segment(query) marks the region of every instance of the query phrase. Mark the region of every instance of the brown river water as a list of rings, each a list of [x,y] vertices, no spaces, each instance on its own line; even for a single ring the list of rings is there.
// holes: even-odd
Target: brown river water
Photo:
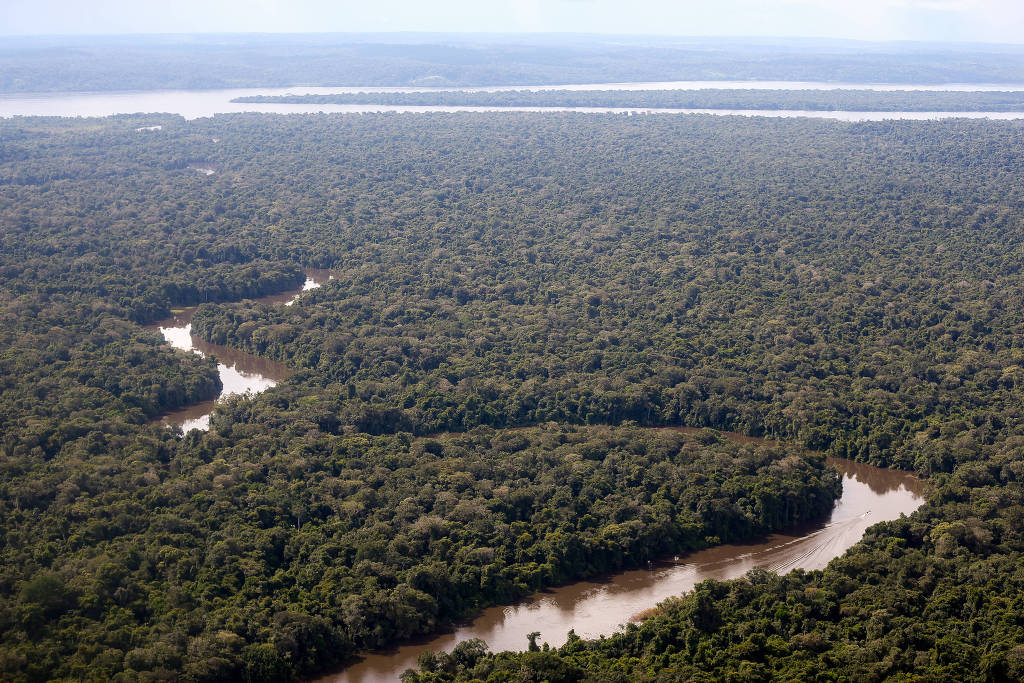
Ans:
[[[423,651],[450,651],[457,643],[474,638],[482,638],[493,651],[526,649],[528,632],[541,631],[541,640],[555,647],[563,645],[571,628],[584,639],[614,633],[632,617],[668,598],[686,592],[702,580],[738,578],[754,567],[786,573],[795,568],[820,569],[860,540],[868,526],[912,513],[923,503],[927,485],[909,473],[889,470],[833,457],[827,461],[843,475],[843,492],[827,521],[745,543],[722,545],[654,564],[650,568],[623,572],[597,581],[584,581],[538,593],[514,605],[488,608],[470,622],[430,639],[378,653],[367,654],[345,670],[319,679],[316,683],[377,683],[397,681],[404,670],[416,666],[417,658]]]
[[[321,678],[315,683],[378,683],[398,681],[403,671],[416,665],[418,656],[425,651],[449,651],[459,642],[480,637],[493,651],[526,649],[528,632],[541,631],[541,641],[556,647],[564,644],[570,629],[586,639],[611,634],[630,619],[670,597],[684,593],[704,579],[736,579],[754,567],[784,572],[794,569],[820,569],[858,542],[870,525],[911,514],[923,503],[927,485],[909,473],[879,468],[843,459],[829,458],[828,463],[843,475],[843,491],[829,517],[821,522],[744,543],[722,545],[592,581],[584,581],[537,593],[513,605],[489,607],[472,620],[438,635],[386,651],[367,654],[345,670]],[[262,391],[285,379],[291,372],[281,364],[225,346],[211,344],[191,334],[193,306],[155,325],[173,347],[216,357],[223,386],[222,395]],[[207,429],[215,400],[191,406],[163,417],[163,423],[188,429]],[[292,305],[303,292],[318,287],[332,277],[327,270],[308,270],[304,288],[254,300],[266,304]],[[727,438],[744,444],[766,441],[733,433],[723,433]],[[666,428],[687,432],[700,431],[692,428]]]
[[[215,357],[218,362],[218,370],[223,386],[221,393],[216,399],[192,405],[165,415],[161,420],[165,425],[179,427],[186,432],[192,429],[208,430],[210,415],[217,400],[228,395],[248,392],[259,393],[281,382],[290,374],[290,370],[282,364],[226,346],[209,343],[191,333],[191,319],[197,307],[187,307],[169,318],[152,325],[151,329],[159,329],[168,343],[175,348]],[[306,269],[306,281],[301,289],[286,292],[255,299],[258,303],[291,305],[306,291],[317,288],[332,277],[329,271],[318,269]]]

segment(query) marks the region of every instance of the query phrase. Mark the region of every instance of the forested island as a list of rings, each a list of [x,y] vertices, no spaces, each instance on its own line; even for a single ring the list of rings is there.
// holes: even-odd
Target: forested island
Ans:
[[[494,655],[475,642],[423,660],[410,681],[502,681],[524,676],[553,681],[876,679],[1014,680],[1024,676],[1024,536],[1024,222],[1024,124],[977,120],[854,123],[807,119],[547,113],[227,116],[190,120],[165,115],[0,121],[0,429],[0,667],[6,680],[294,680],[341,666],[360,651],[389,645],[542,588],[822,518],[840,491],[824,453],[916,472],[933,484],[928,502],[915,515],[878,526],[827,570],[706,583],[610,638]],[[195,303],[194,334],[286,363],[293,375],[265,393],[226,400],[214,413],[210,431],[181,434],[152,421],[166,411],[216,394],[215,360],[174,351],[144,325]],[[304,267],[330,268],[336,277],[286,308],[245,300],[302,285]],[[735,445],[715,429],[779,439],[780,445]],[[707,427],[694,435],[646,427]]]
[[[1024,111],[1024,92],[1004,91],[957,92],[953,91],[804,90],[720,89],[710,88],[698,90],[522,90],[478,91],[364,92],[326,94],[248,95],[231,99],[237,103],[360,104],[443,106],[558,107],[778,110],[835,111]]]

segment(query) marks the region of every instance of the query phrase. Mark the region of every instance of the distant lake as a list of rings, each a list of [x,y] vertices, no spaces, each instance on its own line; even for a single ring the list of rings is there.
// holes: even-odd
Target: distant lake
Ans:
[[[258,95],[288,95],[370,92],[424,92],[437,91],[490,92],[520,90],[572,90],[576,91],[615,90],[783,89],[796,90],[956,91],[965,92],[1000,91],[1023,92],[1024,84],[959,84],[937,85],[911,84],[866,84],[789,81],[680,81],[530,86],[504,86],[453,88],[399,87],[324,87],[254,88],[211,90],[172,90],[117,92],[0,94],[0,117],[25,116],[87,117],[139,113],[172,113],[191,119],[222,113],[254,112],[271,113],[482,112],[507,111],[607,113],[641,114],[645,113],[737,115],[787,118],[804,117],[858,121],[897,119],[928,120],[955,118],[1024,119],[1024,112],[961,112],[939,111],[891,112],[715,109],[670,109],[590,107],[504,107],[254,103],[235,103],[230,101],[238,97]]]

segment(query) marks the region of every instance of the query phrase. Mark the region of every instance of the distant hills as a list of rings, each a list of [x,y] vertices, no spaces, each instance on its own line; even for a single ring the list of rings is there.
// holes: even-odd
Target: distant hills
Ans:
[[[0,48],[0,92],[31,92],[184,89],[308,85],[430,85],[447,86],[587,83],[672,80],[802,80],[848,82],[925,83],[1024,83],[1024,47],[992,44],[874,43],[854,41],[680,38],[567,34],[205,34],[201,35],[5,37]]]

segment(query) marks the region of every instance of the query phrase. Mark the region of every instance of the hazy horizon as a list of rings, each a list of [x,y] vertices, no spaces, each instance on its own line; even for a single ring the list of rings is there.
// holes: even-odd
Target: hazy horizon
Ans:
[[[571,34],[601,36],[638,36],[690,38],[795,39],[980,43],[1020,45],[1024,34],[1024,6],[1011,0],[864,0],[856,4],[826,0],[726,0],[713,4],[648,0],[625,6],[609,0],[514,0],[500,6],[482,5],[464,0],[427,4],[398,0],[381,0],[372,4],[318,0],[263,0],[179,1],[172,7],[151,7],[127,0],[101,0],[85,5],[67,0],[37,0],[33,2],[17,2],[0,7],[0,20],[5,37],[32,36],[100,36],[160,34],[431,33],[466,34]]]
[[[286,41],[293,39],[316,43],[375,43],[418,44],[438,42],[507,45],[513,42],[528,45],[570,41],[582,45],[607,44],[634,47],[686,47],[690,48],[727,46],[741,48],[788,48],[798,51],[824,47],[837,49],[845,47],[852,49],[874,46],[890,48],[896,46],[912,49],[916,47],[950,47],[977,50],[1005,48],[1024,50],[1024,42],[1009,42],[966,40],[881,39],[842,38],[825,36],[703,35],[623,33],[593,33],[562,31],[507,32],[490,31],[324,31],[224,31],[97,33],[32,33],[0,34],[0,38],[31,43],[55,39],[77,39],[84,43],[106,39],[125,41],[180,43],[197,41],[210,42],[238,40],[247,43],[261,39],[272,41]]]

